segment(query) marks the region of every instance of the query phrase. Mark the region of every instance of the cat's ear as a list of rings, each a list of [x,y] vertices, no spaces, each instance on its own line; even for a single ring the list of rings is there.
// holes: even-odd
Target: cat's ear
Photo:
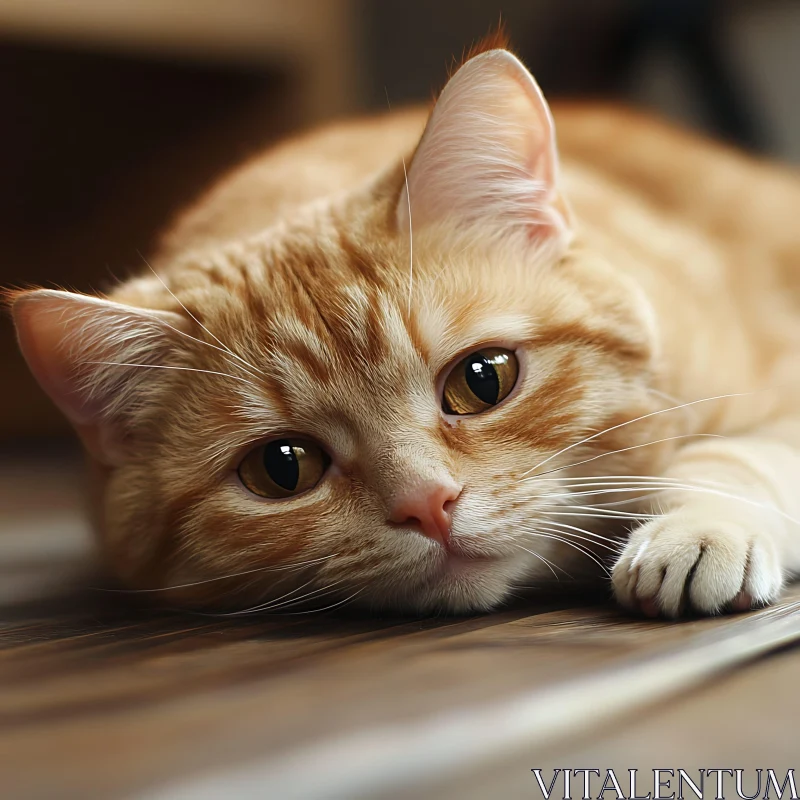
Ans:
[[[409,205],[414,230],[447,217],[463,224],[479,224],[506,232],[513,228],[522,229],[533,239],[568,233],[570,212],[559,193],[558,174],[559,170],[554,123],[548,106],[536,82],[521,62],[506,50],[491,50],[468,60],[452,77],[440,95],[407,172],[408,193],[403,188],[396,209],[399,231],[407,231],[409,226]]]
[[[17,294],[10,299],[21,351],[39,384],[72,423],[92,456],[110,467],[125,461],[135,423],[135,412],[143,407],[160,370],[146,367],[163,364],[187,327],[187,319],[173,312],[144,310],[98,298],[53,290],[37,290]]]

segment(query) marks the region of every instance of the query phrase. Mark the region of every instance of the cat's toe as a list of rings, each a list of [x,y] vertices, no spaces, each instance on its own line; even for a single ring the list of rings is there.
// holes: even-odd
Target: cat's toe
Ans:
[[[626,607],[652,617],[659,616],[676,617],[684,610],[687,584],[700,553],[700,542],[686,540],[679,542],[671,533],[668,526],[664,526],[662,520],[655,520],[638,528],[632,535],[612,574],[612,579],[616,596],[619,602]]]
[[[776,550],[769,537],[761,534],[754,535],[736,523],[716,521],[712,522],[684,514],[672,514],[645,524],[634,532],[613,572],[614,591],[619,601],[625,606],[651,616],[661,615],[673,618],[685,613],[711,615],[729,611],[739,611],[773,602],[781,590],[783,578]]]
[[[741,610],[768,605],[777,601],[785,583],[785,578],[777,551],[772,542],[763,537],[753,542],[749,551],[745,577],[741,592],[733,601],[736,610]]]
[[[696,566],[689,588],[689,608],[698,613],[709,614],[743,611],[775,602],[779,597],[784,581],[776,548],[768,536],[760,534],[748,537],[745,533],[735,547],[731,545],[732,536],[723,538],[715,537],[704,551]],[[742,553],[741,540],[746,541],[746,553]]]

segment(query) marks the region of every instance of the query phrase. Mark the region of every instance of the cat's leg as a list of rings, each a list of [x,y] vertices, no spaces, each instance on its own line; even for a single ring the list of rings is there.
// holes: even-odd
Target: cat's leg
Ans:
[[[758,435],[699,442],[682,448],[664,476],[670,484],[676,480],[688,488],[660,491],[654,517],[633,531],[612,573],[615,595],[623,605],[652,615],[661,614],[673,617],[685,612],[712,614],[775,602],[787,578],[800,571],[800,419],[785,422]]]

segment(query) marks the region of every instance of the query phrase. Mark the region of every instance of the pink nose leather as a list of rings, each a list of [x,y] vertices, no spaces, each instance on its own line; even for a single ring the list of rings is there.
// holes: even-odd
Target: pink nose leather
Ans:
[[[417,525],[422,534],[447,548],[449,544],[451,529],[451,520],[447,505],[457,499],[462,488],[451,482],[425,482],[397,495],[394,501],[389,519],[393,523]]]

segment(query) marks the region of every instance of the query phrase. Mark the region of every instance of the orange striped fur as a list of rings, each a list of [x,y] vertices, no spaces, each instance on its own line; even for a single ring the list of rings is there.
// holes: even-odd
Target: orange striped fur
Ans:
[[[560,162],[549,162],[545,110],[520,66],[491,50],[473,54],[450,81],[420,143],[427,116],[422,108],[341,123],[299,136],[246,163],[225,178],[170,228],[150,270],[113,290],[104,328],[90,308],[72,316],[70,299],[52,292],[22,294],[14,303],[23,350],[46,389],[60,400],[87,444],[95,476],[95,518],[103,554],[112,570],[132,587],[166,588],[169,601],[239,607],[272,601],[277,609],[308,598],[323,606],[351,600],[367,606],[456,612],[493,608],[518,590],[596,569],[588,552],[615,566],[614,585],[620,601],[650,613],[678,614],[688,603],[706,613],[772,600],[800,558],[788,521],[765,510],[771,539],[763,541],[747,526],[754,504],[775,504],[786,517],[795,514],[785,487],[771,484],[771,470],[794,475],[800,425],[794,424],[800,365],[797,358],[800,181],[792,174],[626,111],[578,106],[555,110]],[[248,494],[235,477],[238,461],[256,444],[285,433],[311,437],[331,454],[333,465],[314,491],[272,502]],[[564,495],[579,477],[668,476],[683,483],[717,478],[746,503],[671,491],[620,507],[627,512],[659,515],[657,531],[647,516],[625,547],[632,520],[607,514],[557,516]],[[484,344],[515,349],[522,373],[510,397],[488,413],[453,420],[441,413],[441,382],[450,364]],[[396,487],[446,474],[464,487],[453,511],[453,535],[464,558],[450,567],[434,543],[386,521]],[[163,341],[136,348],[137,309],[159,314],[146,324],[162,327]],[[671,564],[694,566],[697,576],[669,589],[664,575]],[[493,137],[510,153],[495,175],[484,175]],[[64,328],[54,344],[38,335],[53,307]],[[624,495],[576,495],[580,507],[649,494],[644,489]],[[740,395],[631,421],[681,403],[731,393]],[[472,124],[487,141],[448,146]],[[739,438],[729,451],[716,439],[690,438],[699,433]],[[714,567],[698,566],[699,541]],[[41,353],[48,347],[59,354],[56,368]],[[446,114],[468,113],[450,129]],[[636,561],[649,546],[654,561]],[[753,573],[755,557],[770,567]],[[92,362],[135,363],[143,369]]]

